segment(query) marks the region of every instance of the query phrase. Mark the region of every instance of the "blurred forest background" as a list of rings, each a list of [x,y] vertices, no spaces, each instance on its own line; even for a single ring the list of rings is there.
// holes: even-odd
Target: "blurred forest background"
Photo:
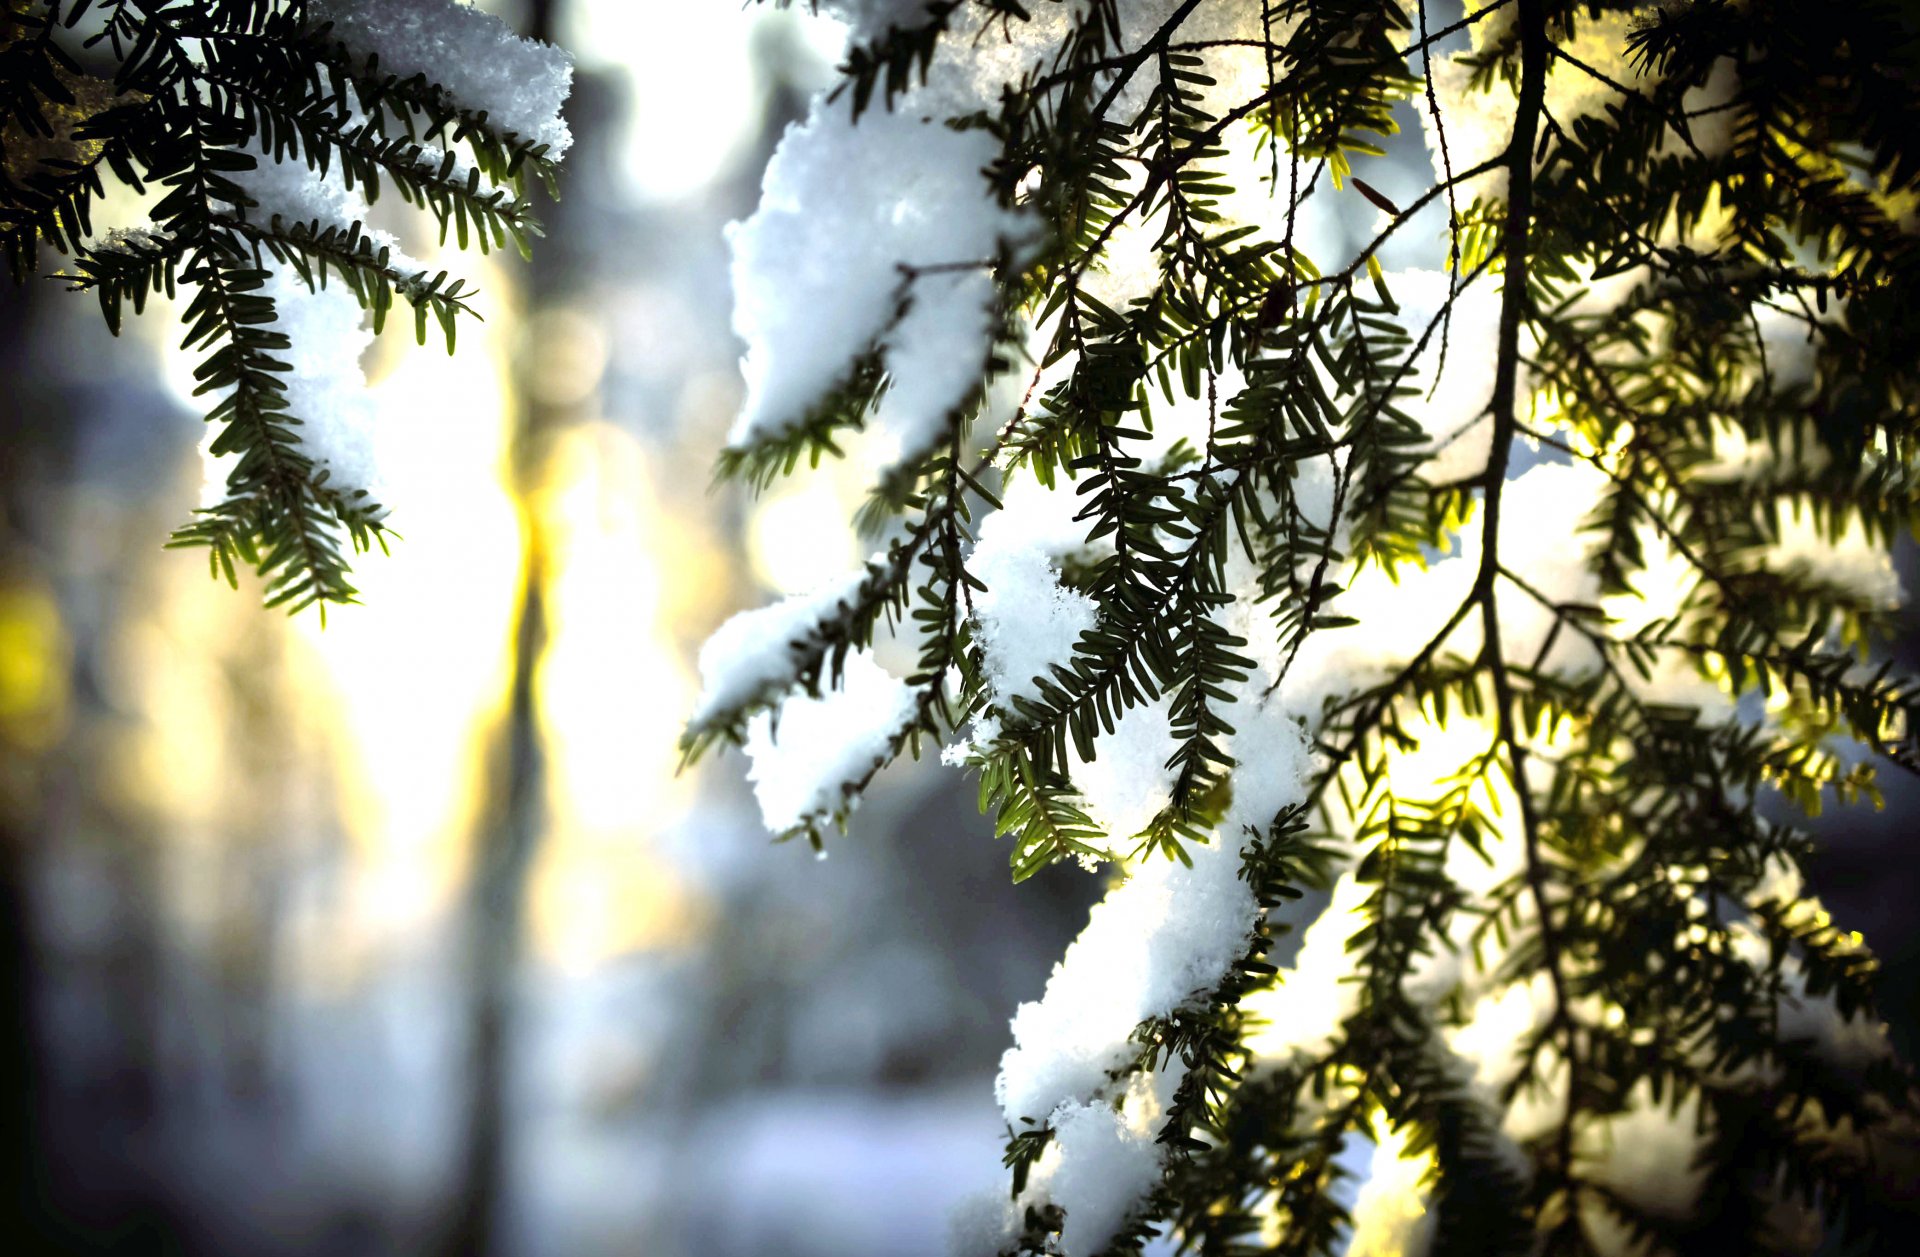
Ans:
[[[201,556],[159,548],[200,497],[199,420],[165,309],[112,343],[93,304],[44,282],[0,294],[0,1037],[1,1235],[9,1252],[410,1257],[940,1254],[950,1202],[997,1179],[1001,1134],[990,1085],[1015,1002],[1034,997],[1101,887],[1069,867],[1015,890],[963,777],[924,764],[890,774],[826,862],[766,840],[734,759],[676,777],[674,739],[694,697],[693,653],[726,614],[841,572],[865,552],[845,523],[863,485],[822,476],[752,501],[708,473],[739,396],[721,225],[750,211],[771,145],[830,74],[841,36],[824,18],[715,0],[533,0],[486,6],[574,51],[580,66],[568,117],[578,139],[536,263],[449,259],[484,290],[455,360],[390,332],[369,355],[401,543],[360,566],[363,608],[289,621],[210,581]],[[1829,814],[1819,890],[1884,958],[1886,1013],[1911,1054],[1920,957],[1916,789],[1889,778],[1886,812]],[[1393,162],[1425,163],[1416,129],[1374,182],[1393,196]],[[431,262],[433,242],[403,215],[386,224]]]

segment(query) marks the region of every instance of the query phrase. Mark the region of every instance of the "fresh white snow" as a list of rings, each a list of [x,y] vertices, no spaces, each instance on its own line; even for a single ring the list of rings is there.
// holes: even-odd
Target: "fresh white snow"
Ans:
[[[487,112],[489,125],[547,146],[547,157],[558,160],[573,140],[560,111],[572,87],[572,57],[561,48],[520,37],[499,17],[455,0],[313,0],[308,9],[312,21],[332,23],[332,35],[356,53],[378,55],[381,70],[406,78],[420,73],[444,88],[457,103],[468,110]]]

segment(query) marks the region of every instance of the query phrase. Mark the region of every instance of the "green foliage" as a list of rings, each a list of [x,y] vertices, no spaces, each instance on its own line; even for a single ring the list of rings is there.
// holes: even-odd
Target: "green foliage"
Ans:
[[[1659,1252],[1794,1252],[1771,1210],[1794,1201],[1844,1245],[1911,1223],[1918,1115],[1912,1074],[1889,1056],[1846,1068],[1782,1028],[1782,1007],[1830,995],[1842,1016],[1872,1017],[1872,956],[1806,899],[1753,901],[1769,869],[1800,869],[1809,842],[1769,804],[1875,797],[1878,768],[1920,769],[1920,684],[1885,663],[1892,610],[1835,572],[1763,561],[1796,521],[1884,546],[1920,525],[1916,213],[1920,205],[1920,60],[1912,17],[1891,2],[1495,0],[1444,28],[1398,0],[1268,0],[1265,88],[1232,107],[1209,104],[1206,46],[1180,30],[1197,0],[1127,47],[1117,0],[1088,0],[1040,64],[977,118],[1004,146],[993,184],[1048,225],[1038,253],[997,267],[1007,316],[1046,330],[1020,410],[990,432],[952,414],[949,440],[874,499],[864,522],[899,539],[847,612],[796,645],[810,689],[911,605],[924,653],[915,740],[985,717],[970,759],[1018,879],[1065,858],[1185,858],[1192,843],[1237,842],[1264,911],[1246,954],[1221,985],[1141,1028],[1126,1075],[1178,1058],[1187,1069],[1162,1134],[1165,1176],[1111,1248],[1132,1253],[1163,1222],[1191,1252],[1339,1253],[1348,1239],[1338,1151],[1353,1137],[1392,1128],[1431,1160],[1432,1252],[1595,1253],[1602,1222]],[[1475,569],[1433,635],[1388,676],[1326,699],[1309,801],[1255,836],[1217,833],[1234,781],[1231,688],[1256,665],[1222,621],[1230,556],[1252,563],[1288,669],[1308,636],[1352,626],[1328,605],[1357,566],[1419,571],[1469,526],[1485,530]],[[1089,536],[1111,550],[1067,573],[1100,618],[1027,698],[997,704],[974,639],[961,528],[1005,474],[1074,485]],[[1558,601],[1502,556],[1499,518],[1520,442],[1603,474],[1607,488],[1583,535],[1603,598],[1640,589],[1655,546],[1671,551],[1687,590],[1672,612],[1629,629],[1592,603]],[[1348,862],[1369,893],[1350,947],[1359,1001],[1323,1052],[1277,1065],[1253,1060],[1243,997],[1276,981],[1264,951],[1287,926],[1275,909]],[[1501,1106],[1559,1080],[1567,1100],[1546,1130],[1514,1143],[1446,1045],[1464,1010],[1412,999],[1408,986],[1465,929],[1505,982],[1543,981],[1552,998]],[[1469,168],[1445,154],[1428,189],[1399,206],[1352,172],[1435,86],[1422,50],[1483,22],[1471,80],[1517,98],[1511,143]],[[1641,1095],[1704,1113],[1706,1190],[1690,1217],[1659,1216],[1590,1173],[1579,1140]],[[1072,780],[1127,710],[1166,698],[1177,744],[1173,802],[1140,834],[1103,833]],[[1434,348],[1491,359],[1490,462],[1467,477],[1436,476],[1415,363]],[[965,6],[946,2],[847,55],[844,86],[863,108],[886,108],[923,76]],[[1424,325],[1403,316],[1375,254],[1417,211],[1447,206],[1449,299]],[[730,459],[756,485],[837,451],[830,434],[863,426],[885,379],[876,357],[792,436]],[[1297,245],[1297,207],[1337,192],[1385,213],[1381,234],[1339,271],[1324,271]],[[1126,222],[1159,221],[1156,282],[1123,309],[1102,304],[1083,284]],[[1228,145],[1266,144],[1274,213],[1256,226],[1223,217]],[[1396,789],[1391,768],[1431,727],[1486,731],[1428,790]],[[1207,404],[1206,442],[1150,464],[1127,451],[1178,398]],[[1522,871],[1471,895],[1448,872],[1450,852],[1481,850],[1502,829],[1519,833]],[[1496,343],[1448,343],[1462,293],[1500,285]],[[1724,719],[1660,694],[1655,675],[1700,678],[1746,706]],[[1044,1123],[1008,1132],[1016,1198],[1051,1141]],[[1761,313],[1803,337],[1811,369],[1790,374],[1770,359]],[[1301,475],[1316,460],[1336,467],[1331,528],[1300,500]],[[1548,74],[1603,87],[1605,107],[1556,117]],[[687,736],[689,755],[738,737],[772,693]],[[1022,1251],[1054,1251],[1059,1209],[1028,1207]],[[1602,67],[1580,35],[1630,13],[1631,32]],[[1764,472],[1730,477],[1717,464],[1729,436],[1765,453]],[[1524,610],[1548,618],[1546,645],[1520,656],[1506,623]],[[1143,67],[1155,81],[1130,115],[1115,103]],[[989,29],[1017,33],[1023,11],[996,2]],[[1725,96],[1696,105],[1711,77]]]
[[[171,545],[205,549],[214,573],[235,584],[242,564],[264,577],[266,601],[293,610],[354,600],[348,555],[386,544],[385,509],[358,487],[334,485],[303,451],[285,383],[290,346],[264,285],[270,265],[285,267],[310,288],[342,282],[380,327],[399,300],[409,306],[420,342],[435,325],[452,352],[458,317],[472,314],[471,291],[459,280],[404,268],[357,223],[290,222],[264,210],[247,189],[246,175],[265,162],[302,163],[374,198],[385,188],[433,215],[443,242],[527,251],[540,230],[527,197],[529,180],[552,192],[555,167],[542,146],[497,129],[422,76],[402,78],[355,54],[306,17],[304,0],[10,0],[0,24],[0,244],[16,284],[36,272],[43,243],[73,259],[61,278],[74,290],[93,292],[116,335],[127,307],[140,314],[151,294],[187,289],[184,347],[202,351],[195,392],[216,396],[206,420],[219,428],[212,452],[237,455],[221,500],[175,534]],[[92,229],[92,209],[111,184],[156,198],[148,210],[153,230],[101,240]]]

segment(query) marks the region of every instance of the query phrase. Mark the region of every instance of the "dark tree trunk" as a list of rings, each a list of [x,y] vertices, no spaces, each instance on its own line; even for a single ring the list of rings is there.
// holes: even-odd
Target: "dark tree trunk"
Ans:
[[[533,495],[552,418],[545,414],[527,389],[516,400],[517,427],[512,440],[512,484],[521,509],[522,551],[514,618],[513,671],[508,708],[489,756],[487,805],[478,823],[464,927],[467,1051],[463,1131],[440,1257],[497,1257],[508,1250],[502,1231],[510,1195],[516,982],[524,961],[527,888],[544,824],[545,777],[535,705],[534,676],[546,642],[545,588],[549,563],[545,523]],[[538,41],[553,41],[559,0],[530,0],[523,34]],[[529,311],[537,310],[553,285],[551,250],[542,249],[528,265]],[[545,213],[554,236],[561,236],[555,205]]]

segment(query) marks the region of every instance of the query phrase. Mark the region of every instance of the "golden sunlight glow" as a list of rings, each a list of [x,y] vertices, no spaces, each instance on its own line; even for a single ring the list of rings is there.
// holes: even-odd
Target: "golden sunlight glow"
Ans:
[[[55,743],[66,728],[68,709],[69,645],[57,602],[48,590],[38,585],[0,583],[0,739],[13,747],[30,752],[43,751]]]
[[[1409,1155],[1410,1129],[1389,1129],[1384,1118],[1377,1113],[1372,1121],[1375,1145],[1369,1177],[1362,1187],[1353,1207],[1353,1234],[1346,1257],[1401,1257],[1405,1254],[1424,1251],[1429,1225],[1426,1184],[1435,1164],[1431,1150]]]
[[[442,908],[464,874],[465,835],[480,770],[477,735],[504,709],[521,540],[505,462],[510,429],[507,311],[490,323],[468,322],[456,357],[412,343],[409,327],[393,325],[377,350],[371,387],[379,414],[382,470],[399,505],[389,522],[401,536],[391,556],[366,556],[355,567],[364,606],[330,613],[324,630],[312,615],[294,621],[323,683],[334,694],[351,754],[340,800],[350,832],[377,858],[359,890],[371,919],[408,921]],[[478,277],[481,288],[504,296],[510,285],[491,262]]]
[[[580,424],[558,435],[532,508],[544,512],[554,553],[546,591],[548,643],[538,676],[539,714],[549,758],[550,807],[547,832],[533,877],[531,919],[535,954],[571,968],[583,968],[624,952],[685,941],[702,913],[652,841],[681,817],[691,800],[691,781],[674,775],[679,727],[696,694],[693,680],[676,649],[676,620],[692,608],[677,586],[701,583],[702,541],[660,507],[642,447],[632,436],[609,424]]]
[[[191,852],[230,840],[235,825],[328,831],[337,815],[351,853],[321,929],[294,946],[300,976],[349,974],[386,939],[412,934],[442,918],[464,880],[484,731],[497,722],[507,691],[521,536],[505,463],[510,425],[507,329],[513,325],[508,276],[493,260],[461,263],[494,298],[491,321],[464,325],[457,358],[413,343],[409,320],[397,320],[368,356],[382,467],[395,502],[393,554],[360,556],[354,570],[364,606],[333,609],[324,628],[311,610],[290,620],[258,608],[247,580],[240,596],[209,579],[202,555],[170,553],[138,577],[147,586],[109,653],[109,685],[136,719],[105,748],[104,779],[109,804],[149,818],[167,835],[185,883],[197,885]],[[168,346],[160,357],[163,377],[189,407],[193,358]],[[150,335],[171,334],[164,308],[135,325]]]

